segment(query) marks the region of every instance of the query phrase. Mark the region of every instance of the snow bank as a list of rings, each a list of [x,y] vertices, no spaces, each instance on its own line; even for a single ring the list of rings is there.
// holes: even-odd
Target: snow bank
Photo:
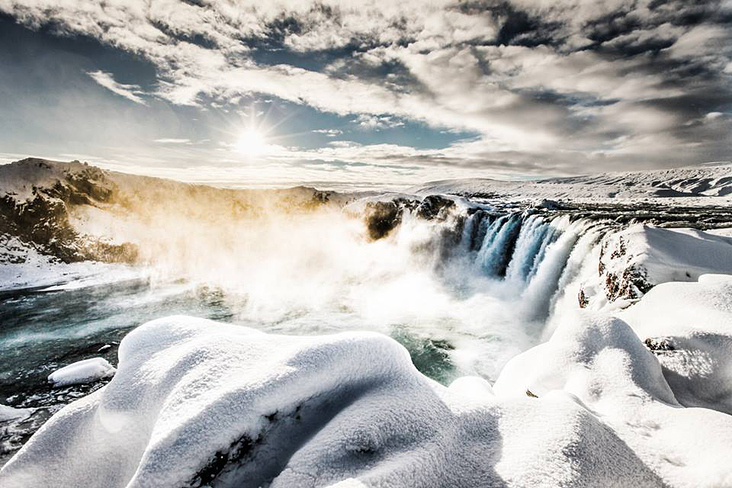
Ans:
[[[655,287],[637,304],[620,314],[654,352],[663,368],[663,372],[677,399],[684,405],[710,408],[732,414],[732,275],[704,275],[695,283],[668,283]]]
[[[98,357],[84,360],[73,363],[51,373],[48,377],[48,381],[55,387],[59,387],[77,384],[89,383],[115,375],[116,369],[103,358]]]
[[[627,305],[629,300],[636,300],[657,284],[676,281],[695,281],[703,274],[717,273],[732,274],[732,237],[691,229],[669,229],[637,224],[608,236],[603,240],[597,277],[590,280],[581,287],[584,299],[591,309],[600,309],[610,302],[620,300],[619,305]]]
[[[732,417],[714,410],[681,407],[668,384],[657,359],[644,345],[628,324],[619,319],[579,311],[559,326],[550,340],[512,359],[505,367],[493,388],[498,397],[520,397],[530,394],[543,398],[560,395],[570,398],[600,419],[635,452],[639,459],[669,486],[697,487],[706,486],[730,486],[732,482],[732,453],[728,447],[732,433]]]
[[[55,486],[115,487],[174,486],[258,487],[385,486],[433,487],[438,486],[661,486],[661,480],[626,444],[593,413],[566,394],[543,394],[537,399],[522,394],[501,399],[493,395],[489,384],[478,378],[462,378],[447,389],[416,372],[405,349],[385,336],[372,333],[351,333],[314,337],[269,335],[250,329],[181,316],[149,322],[129,334],[119,346],[119,371],[107,386],[65,408],[48,421],[0,472],[2,487]],[[648,390],[671,401],[669,388],[651,384]],[[648,381],[663,381],[658,370]],[[647,364],[656,361],[648,352]],[[695,472],[696,467],[677,468]]]

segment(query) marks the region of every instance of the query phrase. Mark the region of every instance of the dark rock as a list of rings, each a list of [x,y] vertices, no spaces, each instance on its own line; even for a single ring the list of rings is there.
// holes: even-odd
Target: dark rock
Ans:
[[[578,299],[579,307],[582,308],[586,308],[589,303],[589,300],[586,295],[583,289],[580,289],[579,293],[578,294]]]
[[[670,338],[657,337],[659,338],[646,338],[644,342],[645,346],[651,351],[655,353],[666,351],[674,351],[675,348]]]
[[[417,208],[416,212],[419,217],[428,220],[439,218],[444,219],[448,211],[456,207],[455,202],[452,200],[439,195],[431,195],[424,198],[423,200]]]
[[[378,201],[376,202],[370,202],[366,205],[365,218],[368,232],[371,239],[376,240],[380,239],[384,237],[401,223],[402,218],[403,208],[394,201]]]

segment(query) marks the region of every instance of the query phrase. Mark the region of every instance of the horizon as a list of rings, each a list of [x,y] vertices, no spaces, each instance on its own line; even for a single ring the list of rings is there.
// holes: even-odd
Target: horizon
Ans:
[[[26,156],[15,160],[0,160],[0,167],[12,164],[25,162],[31,160],[39,160],[52,163],[63,164],[80,163],[108,171],[131,175],[165,179],[187,184],[208,186],[216,188],[239,190],[265,190],[288,189],[299,187],[310,188],[320,191],[330,191],[342,193],[355,192],[393,192],[397,193],[418,187],[437,183],[476,180],[488,180],[511,183],[526,183],[577,177],[635,173],[654,171],[707,169],[728,166],[732,166],[732,161],[726,162],[710,162],[695,166],[683,166],[676,168],[665,168],[635,171],[611,171],[600,173],[579,174],[563,176],[542,176],[518,178],[451,178],[439,180],[419,181],[407,183],[349,182],[333,180],[329,181],[257,182],[238,181],[205,177],[207,173],[201,171],[178,174],[157,173],[147,168],[137,168],[99,163],[81,160],[64,161],[40,156]]]
[[[565,0],[552,6],[521,1],[485,3],[438,2],[413,9],[412,3],[285,2],[262,6],[246,3],[233,7],[218,3],[90,4],[69,1],[60,6],[44,0],[15,0],[0,4],[0,60],[5,68],[0,76],[0,161],[9,162],[34,153],[53,160],[84,160],[106,169],[226,186],[291,186],[316,182],[326,185],[402,188],[430,181],[461,178],[520,180],[588,174],[723,164],[732,162],[732,7],[729,2],[645,2],[600,8]]]

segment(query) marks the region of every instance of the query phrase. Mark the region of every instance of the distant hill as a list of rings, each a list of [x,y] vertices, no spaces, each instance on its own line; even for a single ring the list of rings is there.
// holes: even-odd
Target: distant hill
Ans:
[[[732,164],[706,167],[647,171],[606,173],[595,175],[525,181],[500,181],[488,179],[460,179],[431,182],[411,188],[407,191],[419,194],[452,194],[468,196],[483,196],[491,198],[504,198],[520,200],[541,198],[580,201],[636,200],[649,199],[684,199],[683,204],[722,204],[732,201]]]

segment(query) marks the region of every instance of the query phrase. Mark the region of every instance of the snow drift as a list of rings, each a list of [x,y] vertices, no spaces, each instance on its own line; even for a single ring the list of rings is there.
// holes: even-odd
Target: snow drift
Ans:
[[[713,409],[732,414],[732,299],[732,275],[704,275],[695,283],[668,283],[655,287],[638,303],[621,314],[654,353],[662,366],[663,372],[677,399],[681,404],[691,407],[695,406]]]
[[[106,387],[70,405],[53,417],[0,472],[0,484],[9,487],[46,486],[130,487],[153,486],[330,486],[351,481],[341,486],[657,486],[715,486],[732,482],[732,471],[727,444],[732,432],[732,417],[712,410],[680,407],[664,378],[659,364],[626,323],[582,312],[560,327],[550,341],[513,359],[493,388],[480,378],[461,378],[447,389],[416,372],[405,349],[389,338],[375,333],[348,333],[315,337],[269,335],[247,328],[178,316],[146,323],[128,335],[120,345],[118,373]]]
[[[92,382],[113,376],[115,372],[115,368],[107,361],[103,358],[98,357],[96,358],[91,358],[76,362],[68,365],[55,371],[49,375],[48,380],[54,387],[59,387]]]

